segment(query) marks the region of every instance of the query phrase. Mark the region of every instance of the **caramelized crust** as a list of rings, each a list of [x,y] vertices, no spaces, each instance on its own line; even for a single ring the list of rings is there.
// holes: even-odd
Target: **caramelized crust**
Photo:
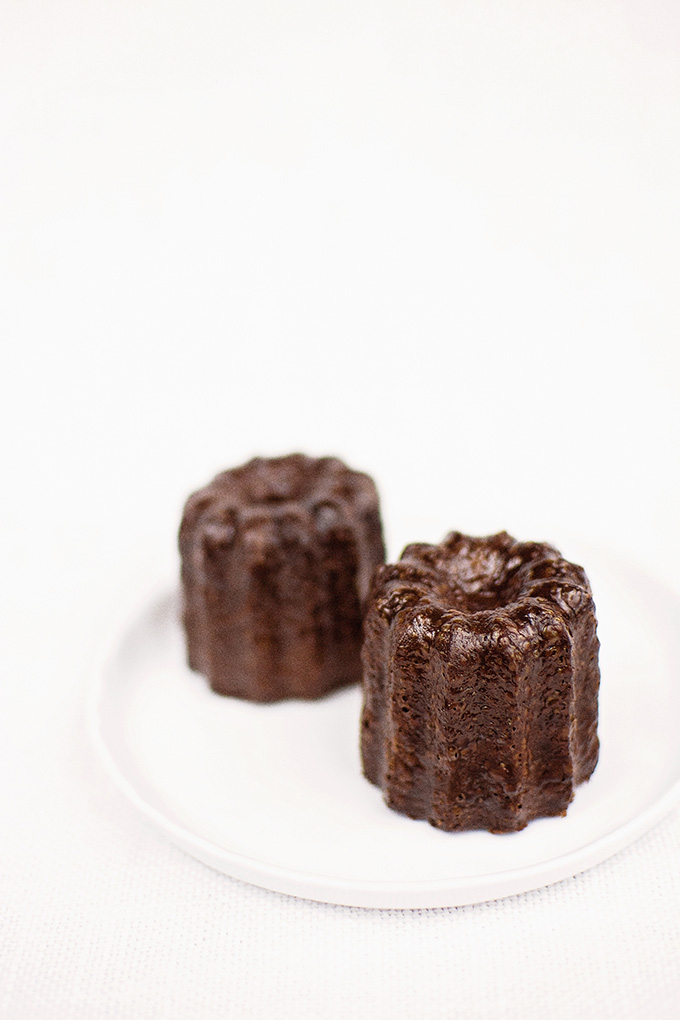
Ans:
[[[439,545],[409,545],[398,564],[380,566],[374,577],[365,621],[364,682],[361,745],[364,775],[382,789],[388,806],[446,830],[485,829],[498,833],[519,830],[536,817],[565,814],[577,784],[589,778],[598,760],[597,711],[599,676],[595,610],[589,583],[582,568],[564,560],[554,548],[545,544],[517,542],[505,533],[478,540],[453,532]]]

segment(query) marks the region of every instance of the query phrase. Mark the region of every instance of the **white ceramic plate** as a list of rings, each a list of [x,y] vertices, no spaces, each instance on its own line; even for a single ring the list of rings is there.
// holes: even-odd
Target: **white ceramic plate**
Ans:
[[[603,861],[651,827],[680,799],[680,693],[676,640],[680,613],[678,597],[634,569],[602,554],[589,553],[585,562],[596,598],[601,642],[600,762],[590,782],[580,787],[566,817],[538,820],[519,833],[501,836],[479,831],[450,835],[392,812],[361,774],[358,750],[359,689],[347,689],[315,703],[289,702],[263,707],[212,694],[204,680],[186,668],[175,594],[155,601],[125,630],[94,691],[92,718],[96,742],[116,782],[146,816],[191,855],[227,874],[273,890],[330,903],[374,907],[408,908],[462,905],[515,894],[564,879]]]

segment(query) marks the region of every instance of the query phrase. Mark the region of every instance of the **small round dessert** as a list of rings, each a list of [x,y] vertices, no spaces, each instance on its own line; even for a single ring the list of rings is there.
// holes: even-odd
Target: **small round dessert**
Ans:
[[[439,545],[409,544],[398,563],[379,567],[374,577],[365,620],[361,753],[365,776],[380,788],[389,807],[445,830],[486,829],[496,833],[517,831],[535,817],[565,815],[576,785],[590,778],[600,753],[597,732],[599,673],[595,610],[589,582],[582,568],[565,560],[550,545],[518,542],[504,532],[487,538],[470,538],[454,531]]]
[[[363,607],[374,568],[385,560],[378,497],[375,485],[367,475],[353,471],[336,458],[317,459],[295,454],[273,459],[256,458],[241,467],[221,473],[208,486],[190,496],[185,507],[179,538],[182,566],[183,614],[189,665],[206,676],[217,693],[268,703],[286,698],[311,699],[361,679],[361,634]]]

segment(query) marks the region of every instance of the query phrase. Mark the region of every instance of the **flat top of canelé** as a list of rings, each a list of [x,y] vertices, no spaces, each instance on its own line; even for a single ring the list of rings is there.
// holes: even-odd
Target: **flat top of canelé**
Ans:
[[[373,480],[366,474],[352,470],[337,457],[314,458],[298,453],[281,457],[269,458],[256,457],[244,465],[220,473],[208,485],[191,496],[185,508],[185,516],[198,517],[215,512],[219,514],[230,509],[250,508],[270,512],[295,506],[316,510],[326,504],[334,506],[341,505],[360,508],[377,505],[377,492]]]
[[[428,605],[440,611],[468,615],[501,611],[530,599],[552,600],[564,605],[564,611],[577,610],[584,599],[591,600],[590,586],[583,568],[564,559],[555,548],[545,543],[519,542],[504,532],[481,539],[452,532],[438,545],[415,543],[406,547],[399,562],[380,567],[375,577],[374,596],[383,615],[391,616],[405,606]]]

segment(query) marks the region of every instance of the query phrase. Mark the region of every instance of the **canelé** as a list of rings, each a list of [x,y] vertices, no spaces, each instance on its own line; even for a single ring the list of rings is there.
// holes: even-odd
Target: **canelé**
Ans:
[[[335,457],[316,458],[295,454],[277,458],[256,458],[241,467],[225,471],[187,500],[180,531],[183,614],[189,665],[206,676],[215,692],[266,703],[285,698],[316,698],[336,688],[361,680],[360,648],[363,607],[373,569],[385,560],[378,497],[375,485],[367,475],[352,470]]]
[[[361,752],[365,777],[381,788],[388,806],[445,830],[485,829],[499,833],[520,830],[537,817],[564,815],[578,785],[590,777],[598,760],[597,724],[599,676],[595,609],[589,582],[582,568],[563,559],[557,550],[546,544],[518,542],[506,533],[475,539],[454,531],[439,545],[408,545],[398,563],[378,567],[366,607],[364,657],[364,702],[361,727]]]

